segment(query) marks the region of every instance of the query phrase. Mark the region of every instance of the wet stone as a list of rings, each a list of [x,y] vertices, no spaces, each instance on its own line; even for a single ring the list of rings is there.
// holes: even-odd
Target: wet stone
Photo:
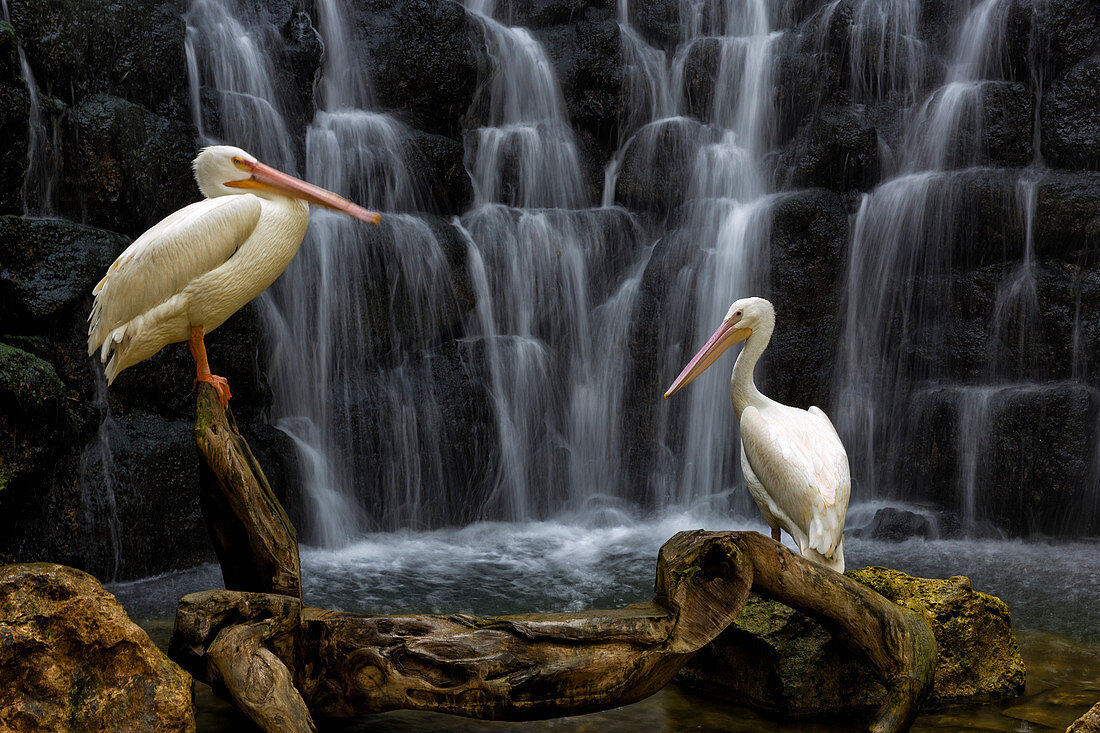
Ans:
[[[870,710],[882,703],[884,691],[861,659],[811,618],[777,602],[752,596],[735,623],[691,660],[677,679],[688,686],[785,716],[799,717]],[[939,648],[934,687],[926,707],[930,709],[1017,697],[1024,691],[1025,667],[1012,629],[1008,607],[998,598],[973,590],[968,579],[959,575],[945,580],[915,578],[888,568],[872,567],[849,571],[845,574],[928,620]]]
[[[140,628],[129,619],[117,600],[90,575],[61,565],[38,563],[0,566],[0,675],[5,681],[0,688],[0,709],[4,728],[15,733],[43,733],[65,730],[128,731],[139,730],[161,733],[193,733],[195,729],[191,677],[163,654]]]

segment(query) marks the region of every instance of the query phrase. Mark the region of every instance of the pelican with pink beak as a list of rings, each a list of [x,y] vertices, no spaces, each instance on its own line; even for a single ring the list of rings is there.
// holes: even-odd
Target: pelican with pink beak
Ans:
[[[274,282],[292,261],[304,237],[309,219],[309,203],[324,206],[377,226],[381,217],[331,192],[269,167],[238,147],[214,146],[203,149],[193,162],[196,181],[205,199],[176,211],[141,235],[117,258],[93,291],[95,299],[89,318],[88,354],[99,350],[109,385],[123,370],[154,355],[168,344],[187,340],[196,362],[196,382],[208,382],[217,390],[224,409],[231,395],[226,379],[210,372],[203,338]]]
[[[698,377],[732,344],[746,342],[734,366],[731,382],[731,396],[741,435],[741,463],[746,484],[777,542],[782,528],[793,538],[802,555],[839,572],[844,571],[843,532],[850,491],[850,472],[846,451],[828,416],[816,406],[803,410],[774,401],[758,391],[753,379],[754,368],[774,332],[775,312],[771,302],[754,296],[734,302],[719,327],[664,394],[666,399]]]

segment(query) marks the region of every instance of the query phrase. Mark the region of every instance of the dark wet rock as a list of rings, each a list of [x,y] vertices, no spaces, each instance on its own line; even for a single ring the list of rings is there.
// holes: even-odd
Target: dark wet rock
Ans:
[[[47,362],[21,349],[0,343],[0,402],[6,416],[22,420],[30,432],[37,432],[52,428],[60,431],[60,437],[70,437],[74,431],[75,419],[69,407],[65,386],[52,366]]]
[[[18,59],[17,42],[14,30],[10,24],[0,21],[0,138],[6,142],[0,150],[0,214],[22,212],[21,190],[26,166],[29,110],[29,98]]]
[[[65,444],[76,439],[79,423],[69,403],[69,393],[52,365],[35,355],[16,347],[0,343],[0,506],[4,505],[14,489],[48,471],[50,462],[56,459]]]
[[[876,512],[870,524],[866,527],[853,532],[853,536],[863,537],[874,540],[893,542],[900,542],[916,537],[927,539],[934,539],[936,535],[935,529],[927,516],[911,511],[885,507]]]
[[[0,240],[5,244],[0,250],[0,320],[8,327],[20,324],[25,327],[42,323],[90,298],[92,289],[128,242],[124,236],[60,220],[30,219],[4,215],[0,220]]]
[[[1100,411],[1100,398],[1093,388],[1070,382],[1035,385],[921,390],[915,402],[912,433],[906,440],[911,455],[902,465],[907,484],[920,489],[917,500],[929,500],[974,519],[975,527],[986,523],[1012,536],[1047,535],[1074,536],[1091,534],[1100,526],[1100,518],[1086,497],[1096,490],[1096,445],[1092,438]],[[968,499],[958,486],[972,485],[974,494]],[[963,531],[969,535],[974,528],[964,524]]]
[[[695,332],[693,312],[684,312],[687,301],[683,294],[693,286],[694,274],[705,255],[702,246],[683,229],[670,232],[656,243],[642,276],[628,338],[629,370],[625,376],[623,429],[625,452],[624,461],[629,482],[639,487],[638,495],[647,499],[651,496],[655,462],[662,449],[657,440],[660,410],[670,410],[669,424],[674,426],[683,423],[677,416],[687,407],[684,400],[666,402],[660,397],[683,366],[678,357],[697,345],[687,342]],[[664,334],[664,323],[675,323],[674,334]],[[676,444],[678,436],[672,435],[669,439]]]
[[[700,146],[711,140],[714,134],[712,130],[689,118],[679,117],[653,123],[642,128],[624,147],[615,190],[615,202],[628,208],[662,216],[674,209],[690,195],[690,187],[696,154]]]
[[[194,448],[194,420],[171,420],[143,410],[128,410],[116,417],[107,432],[112,464],[104,467],[102,446],[93,443],[85,448],[86,456],[81,478],[85,512],[90,512],[91,526],[86,529],[94,540],[89,547],[99,549],[99,555],[89,551],[85,559],[91,569],[109,575],[113,568],[111,525],[115,523],[119,564],[115,572],[120,579],[150,576],[181,567],[191,567],[212,558],[212,551],[198,503],[199,459]]]
[[[1100,529],[1100,517],[1087,499],[1094,494],[1097,485],[1095,432],[1100,411],[1100,394],[1090,387],[1070,384],[1006,389],[991,404],[994,421],[989,434],[986,456],[996,471],[978,485],[977,505],[984,508],[989,520],[1013,535],[1062,535],[1091,534]]]
[[[767,711],[794,717],[871,710],[883,702],[885,691],[873,678],[864,661],[811,618],[782,604],[752,596],[733,625],[690,660],[678,678],[682,683]],[[845,574],[928,620],[940,650],[933,691],[926,706],[933,708],[1011,698],[1023,693],[1026,671],[1011,627],[1009,609],[1000,599],[973,590],[967,578],[958,576],[945,580],[915,578],[887,568],[873,567],[850,571]]]
[[[479,56],[484,45],[482,30],[458,3],[423,0],[401,0],[389,14],[377,14],[370,8],[362,8],[362,19],[370,52],[368,58],[375,89],[381,103],[397,113],[417,129],[458,138],[461,120],[470,106],[478,83]]]
[[[555,25],[567,25],[579,21],[592,11],[596,11],[613,18],[615,13],[615,0],[529,0],[500,0],[495,6],[494,17],[507,25],[524,27],[536,30]]]
[[[197,153],[196,134],[192,126],[154,115],[143,108],[120,98],[97,94],[84,99],[73,111],[79,144],[66,161],[65,174],[73,188],[71,209],[90,223],[136,236],[172,212],[200,198],[193,176],[191,162]]]
[[[556,70],[569,117],[574,127],[592,134],[609,153],[617,140],[618,123],[622,101],[622,58],[620,32],[613,14],[588,11],[583,18],[569,24],[545,29],[538,34]]]
[[[769,265],[771,275],[769,296],[776,309],[776,331],[766,353],[766,392],[774,399],[804,408],[814,404],[827,408],[841,315],[839,305],[843,261],[848,233],[848,217],[840,199],[835,193],[819,189],[812,189],[784,196],[777,201],[772,212]]]
[[[701,120],[713,118],[714,87],[719,71],[721,48],[720,42],[715,38],[705,37],[693,41],[687,51],[684,66],[682,92],[688,115]]]
[[[672,52],[681,37],[680,19],[681,3],[677,0],[647,0],[643,2],[631,2],[629,6],[629,18],[631,23],[649,44]]]
[[[61,565],[37,563],[0,566],[0,624],[6,632],[0,636],[0,671],[6,683],[0,688],[0,710],[4,711],[5,727],[14,731],[41,732],[65,730],[195,732],[191,677],[162,653],[143,630],[131,621],[115,597],[103,589],[93,576]]]
[[[786,34],[776,43],[773,73],[774,105],[777,129],[773,131],[780,143],[787,142],[808,116],[833,101],[840,89],[841,75],[838,56],[831,53],[807,52],[799,48],[798,39],[794,34]]]
[[[281,56],[281,62],[276,68],[283,80],[278,84],[287,100],[286,116],[290,129],[302,137],[315,113],[314,87],[320,73],[324,47],[321,37],[308,13],[299,11],[293,13],[281,30],[284,41]]]
[[[1048,171],[1038,183],[1035,229],[1035,245],[1037,254],[1043,257],[1061,259],[1071,262],[1097,258],[1096,244],[1100,239],[1100,173]]]
[[[99,92],[121,97],[163,116],[182,121],[189,119],[189,105],[184,44],[185,25],[177,3],[158,0],[98,0],[82,1],[60,0],[13,0],[8,4],[12,22],[30,60],[38,82],[45,92],[71,102],[86,95]]]
[[[1100,117],[1096,110],[1096,101],[1100,96],[1100,55],[1095,55],[1077,64],[1051,84],[1043,99],[1041,113],[1042,137],[1042,150],[1049,164],[1056,167],[1100,170]]]
[[[877,129],[868,119],[862,106],[827,108],[812,116],[799,130],[780,156],[778,175],[787,187],[821,186],[840,191],[857,190],[868,190],[879,181],[879,143]]]
[[[1009,167],[1026,165],[1033,159],[1033,148],[1034,95],[1026,85],[1021,83],[991,83],[983,84],[981,104],[985,138],[986,152],[989,162],[999,166]]]
[[[1041,72],[1048,80],[1100,50],[1100,42],[1094,30],[1100,26],[1100,6],[1091,0],[1014,0],[1008,10],[1005,36],[1015,78],[1025,82],[1037,69],[1036,59],[1041,66]]]
[[[412,130],[405,142],[406,155],[413,177],[426,188],[429,210],[443,215],[457,215],[470,206],[473,197],[472,184],[464,163],[464,149],[460,142],[451,138]]]

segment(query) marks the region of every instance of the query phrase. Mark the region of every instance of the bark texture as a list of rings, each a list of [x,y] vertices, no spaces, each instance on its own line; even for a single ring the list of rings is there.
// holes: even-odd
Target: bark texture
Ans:
[[[872,669],[888,690],[887,699],[870,724],[870,731],[900,731],[910,726],[930,688],[937,655],[936,643],[925,621],[848,578],[806,560],[757,533],[692,531],[677,534],[659,550],[655,601],[610,611],[489,617],[413,615],[380,616],[351,614],[303,607],[297,598],[260,593],[207,590],[181,599],[169,654],[195,675],[229,695],[266,731],[312,731],[312,716],[345,717],[402,708],[435,711],[488,719],[532,719],[582,713],[634,702],[663,688],[694,653],[712,641],[739,615],[751,589],[814,615],[866,656]]]
[[[301,597],[300,565],[296,532],[248,445],[239,433],[231,411],[223,411],[217,393],[208,383],[198,383],[195,440],[205,466],[201,473],[200,500],[203,516],[216,551],[227,589],[268,593]]]

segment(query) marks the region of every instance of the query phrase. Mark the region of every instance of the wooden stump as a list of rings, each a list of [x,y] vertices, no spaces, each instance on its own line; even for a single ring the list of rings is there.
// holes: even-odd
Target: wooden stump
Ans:
[[[196,443],[204,464],[201,472],[200,502],[204,520],[213,542],[227,589],[278,594],[301,598],[300,565],[296,532],[249,447],[238,431],[231,412],[223,411],[217,393],[208,383],[198,383],[195,433]]]
[[[815,616],[866,655],[889,695],[869,727],[872,732],[907,730],[931,686],[937,651],[931,631],[923,620],[858,583],[809,561],[756,532],[680,532],[662,547],[658,557],[655,601],[610,611],[492,617],[416,615],[381,616],[349,614],[304,607],[293,598],[257,593],[210,591],[185,596],[180,602],[169,654],[197,677],[228,693],[265,731],[309,731],[313,716],[344,717],[403,708],[435,711],[489,719],[533,719],[581,713],[627,704],[646,697],[666,685],[691,655],[718,636],[737,617],[751,589]],[[260,693],[250,681],[259,676],[264,681]]]

